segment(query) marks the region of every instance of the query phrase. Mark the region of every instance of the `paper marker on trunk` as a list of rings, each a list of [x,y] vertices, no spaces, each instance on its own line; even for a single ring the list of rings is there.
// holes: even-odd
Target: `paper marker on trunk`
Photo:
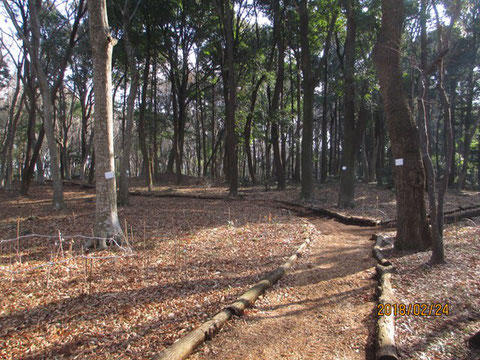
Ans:
[[[404,162],[404,159],[402,158],[398,158],[400,159],[395,159],[395,166],[403,166]]]
[[[108,172],[105,172],[105,179],[111,179],[115,177],[115,173],[112,171]]]

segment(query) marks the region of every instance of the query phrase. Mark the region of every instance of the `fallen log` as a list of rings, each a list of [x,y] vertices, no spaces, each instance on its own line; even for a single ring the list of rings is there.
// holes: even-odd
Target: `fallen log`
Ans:
[[[399,359],[395,341],[395,319],[393,311],[391,311],[391,305],[394,301],[394,298],[391,283],[391,275],[395,269],[392,263],[385,258],[381,250],[381,246],[384,239],[382,235],[373,234],[371,238],[375,240],[373,251],[374,256],[377,260],[376,271],[379,279],[378,294],[378,303],[376,311],[377,315],[376,360],[397,360]]]
[[[376,236],[376,242],[373,249],[373,254],[374,256],[381,265],[385,267],[390,266],[392,266],[391,262],[388,261],[384,256],[381,250],[381,244],[384,239],[383,236]]]
[[[213,200],[225,200],[229,198],[225,197],[218,196],[198,195],[189,194],[167,193],[143,192],[141,191],[131,191],[128,195],[135,196],[149,197],[164,198],[179,198],[190,199]]]
[[[378,319],[377,322],[377,339],[376,343],[377,347],[376,360],[397,360],[399,359],[395,341],[395,320],[393,311],[387,312],[386,305],[391,305],[394,299],[391,284],[391,274],[393,270],[393,266],[387,266],[377,265],[377,272],[380,277],[379,291],[380,291],[377,310]]]
[[[78,186],[82,188],[91,189],[95,189],[95,186],[96,185],[83,182],[76,181],[70,180],[63,180],[63,184],[68,185]]]
[[[304,206],[300,204],[288,201],[279,200],[275,200],[275,202],[285,205],[289,206],[300,207],[308,210],[315,214],[325,217],[331,218],[335,219],[344,224],[349,225],[356,225],[360,226],[373,227],[381,225],[383,223],[379,220],[371,219],[353,216],[346,216],[324,208],[315,207],[311,206]]]
[[[458,221],[459,220],[469,218],[480,217],[480,209],[472,209],[474,210],[470,210],[457,213],[452,213],[449,215],[444,217],[444,222],[447,223],[454,223]]]
[[[206,341],[211,339],[225,324],[233,315],[242,315],[245,309],[250,306],[270,287],[277,282],[301,255],[311,241],[307,238],[305,241],[289,259],[282,265],[267,275],[260,281],[239,297],[235,302],[228,306],[218,313],[211,319],[192,331],[184,337],[178,340],[168,348],[167,348],[152,358],[156,360],[178,360],[185,359],[201,344]]]

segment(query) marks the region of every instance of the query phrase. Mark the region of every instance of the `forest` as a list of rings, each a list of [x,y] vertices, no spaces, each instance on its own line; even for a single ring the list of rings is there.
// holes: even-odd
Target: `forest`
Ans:
[[[479,359],[480,348],[480,2],[469,0],[2,0],[0,7],[0,327],[0,358],[9,359],[124,359]]]

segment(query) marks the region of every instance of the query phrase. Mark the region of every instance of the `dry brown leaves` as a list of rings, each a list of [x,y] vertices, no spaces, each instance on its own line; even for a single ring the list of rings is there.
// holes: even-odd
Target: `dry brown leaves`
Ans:
[[[417,303],[438,304],[448,304],[450,314],[439,316],[397,316],[396,320],[397,336],[397,343],[403,358],[414,359],[446,359],[463,359],[476,360],[480,358],[480,350],[469,349],[465,341],[468,337],[480,330],[480,260],[478,255],[480,251],[480,226],[468,227],[450,226],[445,233],[445,251],[447,263],[443,265],[431,266],[427,265],[431,252],[412,254],[400,254],[394,261],[399,272],[393,276],[397,303],[412,304]]]
[[[291,188],[284,192],[264,192],[261,187],[242,190],[245,201],[131,197],[132,206],[119,209],[120,219],[129,232],[135,257],[123,257],[120,251],[105,252],[101,255],[115,258],[88,260],[80,258],[68,259],[81,251],[81,241],[67,237],[74,234],[91,235],[94,218],[94,191],[67,185],[65,192],[68,208],[58,212],[51,210],[51,192],[49,187],[33,187],[30,197],[0,191],[0,225],[1,239],[15,237],[18,219],[21,234],[63,234],[66,241],[65,253],[60,254],[54,241],[37,238],[0,245],[0,269],[20,271],[16,274],[0,273],[0,359],[78,358],[99,359],[119,358],[144,359],[161,350],[229,303],[263,275],[283,262],[308,235],[309,229],[304,220],[272,204],[271,199],[298,201],[298,189]],[[450,301],[452,313],[448,318],[425,318],[399,319],[399,328],[413,346],[409,348],[401,339],[402,350],[406,354],[415,354],[424,343],[437,344],[437,338],[446,339],[438,349],[429,344],[428,350],[449,351],[448,339],[456,336],[462,342],[468,328],[448,324],[446,333],[434,326],[450,320],[455,324],[477,324],[463,318],[472,307],[478,309],[478,230],[465,232],[459,231],[447,237],[447,266],[436,269],[422,268],[426,254],[398,259],[401,276],[398,285],[401,302]],[[392,192],[360,183],[356,191],[357,207],[345,214],[378,218],[391,218],[395,209]],[[156,187],[157,192],[215,196],[226,196],[225,188],[210,186],[176,187]],[[317,191],[317,205],[336,210],[336,185],[328,184]],[[448,206],[478,202],[478,193],[468,196],[454,195],[447,199]],[[65,261],[60,264],[27,270],[50,261]],[[423,291],[431,294],[421,299],[415,295]],[[431,289],[425,284],[436,284]],[[355,313],[356,306],[348,310]]]
[[[287,211],[258,203],[252,204],[242,201],[178,199],[167,199],[132,197],[132,206],[120,209],[119,215],[134,236],[130,238],[135,252],[134,257],[90,260],[79,258],[56,265],[28,271],[34,266],[59,259],[58,253],[52,255],[53,241],[34,238],[23,239],[18,250],[23,262],[18,262],[16,242],[2,245],[0,252],[2,269],[21,271],[16,274],[1,273],[0,291],[3,295],[0,305],[0,359],[69,358],[107,359],[112,358],[147,358],[160,350],[216,312],[231,301],[266,272],[281,264],[303,240],[309,230],[304,220],[293,216]],[[93,191],[69,187],[65,194],[68,205],[68,210],[57,212],[50,209],[50,193],[44,188],[35,188],[30,197],[18,197],[2,191],[2,238],[15,237],[17,218],[21,219],[20,232],[26,234],[55,234],[60,230],[68,242],[68,234],[91,234],[94,208]],[[71,253],[79,250],[81,244],[76,242]],[[104,252],[105,255],[122,255],[118,252]],[[71,256],[67,249],[63,259]]]

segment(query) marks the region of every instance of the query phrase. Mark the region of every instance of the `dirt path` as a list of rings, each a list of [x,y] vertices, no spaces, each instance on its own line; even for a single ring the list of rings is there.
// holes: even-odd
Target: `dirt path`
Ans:
[[[371,255],[372,242],[368,239],[374,230],[370,228],[362,228],[343,225],[333,220],[311,219],[312,223],[316,226],[318,233],[306,255],[298,261],[293,270],[289,273],[251,309],[242,317],[230,322],[216,338],[199,349],[192,359],[329,359],[372,359],[372,343],[374,327],[374,294],[375,282],[372,278],[375,263]]]

